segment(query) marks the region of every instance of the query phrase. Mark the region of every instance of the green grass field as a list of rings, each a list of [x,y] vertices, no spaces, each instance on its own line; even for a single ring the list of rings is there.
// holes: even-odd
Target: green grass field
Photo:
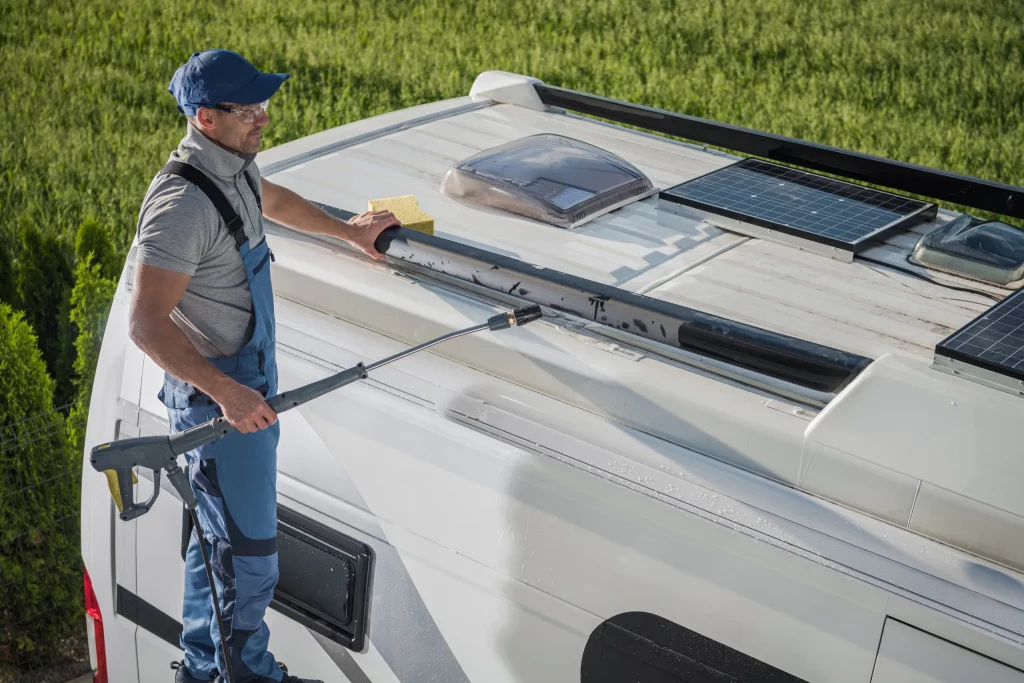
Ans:
[[[459,2],[397,2],[321,3],[296,1],[152,2],[1,0],[0,9],[0,61],[5,65],[0,107],[0,228],[7,236],[20,218],[68,235],[90,214],[108,226],[121,250],[130,242],[143,192],[183,132],[184,123],[165,88],[174,70],[193,51],[216,46],[235,48],[264,69],[294,74],[273,103],[266,144],[272,145],[367,116],[428,101],[466,94],[476,74],[486,69],[503,69],[533,75],[554,84],[1014,184],[1024,184],[1024,5],[1017,0],[794,0],[657,2],[554,0]]]

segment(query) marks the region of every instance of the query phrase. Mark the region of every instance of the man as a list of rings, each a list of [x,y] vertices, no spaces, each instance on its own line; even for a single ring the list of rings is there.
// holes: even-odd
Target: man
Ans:
[[[130,334],[133,341],[167,372],[159,398],[167,407],[171,432],[180,431],[222,415],[240,432],[186,454],[190,479],[199,502],[198,513],[208,543],[228,652],[223,652],[199,542],[194,534],[187,550],[181,644],[186,657],[176,665],[176,683],[206,682],[224,670],[223,657],[230,657],[234,683],[301,682],[283,671],[268,650],[269,632],[263,618],[278,579],[276,537],[276,453],[280,424],[264,398],[278,392],[275,352],[275,323],[269,263],[273,258],[264,236],[263,216],[295,229],[342,238],[376,259],[384,258],[372,245],[381,231],[399,223],[389,211],[368,212],[345,222],[332,217],[289,190],[261,178],[253,161],[268,121],[267,102],[290,75],[260,72],[239,54],[225,49],[196,53],[175,73],[168,89],[188,119],[187,133],[163,170],[152,181],[141,208],[138,226],[137,272],[130,312]]]

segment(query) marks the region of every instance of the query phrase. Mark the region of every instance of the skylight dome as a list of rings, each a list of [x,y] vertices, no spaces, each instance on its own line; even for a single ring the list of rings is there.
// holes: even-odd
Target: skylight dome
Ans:
[[[649,179],[633,165],[617,156],[590,144],[555,134],[539,134],[520,139],[481,152],[450,167],[442,180],[441,190],[445,195],[488,208],[497,209],[539,220],[559,227],[574,228],[602,214],[653,193],[655,189]]]
[[[1024,231],[999,221],[982,219],[964,214],[922,237],[914,248],[912,261],[925,266],[947,271],[999,285],[1005,285],[1024,278]]]

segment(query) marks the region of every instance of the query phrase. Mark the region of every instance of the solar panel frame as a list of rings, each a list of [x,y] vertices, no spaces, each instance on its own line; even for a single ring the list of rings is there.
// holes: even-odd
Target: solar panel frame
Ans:
[[[955,367],[958,372],[970,374],[970,366],[1013,380],[1006,388],[1019,393],[1024,384],[1024,290],[1018,290],[984,312],[936,345],[935,354],[937,364],[943,358],[959,362]],[[984,374],[974,378],[989,383],[1005,383]],[[1005,361],[1012,359],[1013,363],[1008,365]],[[980,354],[973,349],[981,349]]]
[[[835,258],[835,251],[845,260],[852,260],[854,254],[891,233],[937,217],[937,208],[935,204],[827,177],[753,158],[747,158],[662,191],[658,198],[671,204],[687,206],[735,221],[739,225],[727,224],[722,227],[809,249]],[[817,230],[800,227],[833,219],[837,216],[848,225],[838,232],[835,225]],[[736,192],[764,193],[759,202],[749,202],[748,206],[736,206]],[[792,206],[793,199],[770,194],[782,185],[786,193],[799,195],[800,204]],[[857,232],[856,225],[861,218],[876,219],[869,230]],[[853,200],[837,212],[834,204],[830,206],[822,195],[835,197],[835,204]],[[716,202],[706,201],[713,192],[731,195]],[[787,222],[765,218],[764,214],[786,215]],[[766,178],[752,186],[749,177],[750,172]],[[883,213],[897,216],[879,225]],[[850,236],[833,236],[828,233],[845,232]],[[823,218],[809,218],[820,210]],[[734,185],[721,191],[721,186],[730,182]],[[751,229],[746,226],[755,226],[764,230]]]

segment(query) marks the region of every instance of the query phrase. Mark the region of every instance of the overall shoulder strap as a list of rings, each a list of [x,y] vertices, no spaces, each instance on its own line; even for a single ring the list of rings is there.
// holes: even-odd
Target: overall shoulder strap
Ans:
[[[182,162],[170,161],[162,169],[161,174],[179,176],[197,186],[210,200],[226,224],[228,229],[236,244],[237,249],[247,240],[243,228],[243,221],[231,206],[226,197],[202,171],[195,167]]]
[[[260,211],[262,214],[262,205],[260,192],[257,191],[257,188],[249,173],[247,171],[243,171],[243,175],[248,185],[253,193],[255,200]]]

